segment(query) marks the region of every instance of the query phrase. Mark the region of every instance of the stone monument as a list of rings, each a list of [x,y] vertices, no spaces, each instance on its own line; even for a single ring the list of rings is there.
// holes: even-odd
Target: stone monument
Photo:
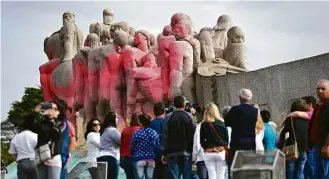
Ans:
[[[82,48],[82,34],[75,24],[75,14],[66,11],[63,16],[63,26],[61,30],[45,40],[45,52],[50,61],[40,67],[41,84],[46,102],[55,98],[67,101],[70,107],[85,112],[81,115],[87,121],[93,118],[99,118],[102,122],[108,103],[110,108],[118,114],[118,126],[121,131],[133,113],[146,113],[153,117],[153,105],[158,102],[171,103],[174,97],[182,94],[192,103],[197,103],[202,100],[196,87],[199,83],[196,76],[211,76],[242,72],[246,72],[246,58],[244,52],[244,35],[240,27],[233,27],[233,22],[229,16],[225,15],[220,16],[214,28],[203,28],[198,34],[192,27],[192,19],[184,13],[175,13],[170,20],[170,25],[166,25],[157,38],[146,30],[136,30],[130,26],[128,22],[122,21],[113,23],[113,11],[106,8],[103,12],[103,23],[92,23],[89,28],[90,32]],[[57,44],[64,44],[63,47]]]

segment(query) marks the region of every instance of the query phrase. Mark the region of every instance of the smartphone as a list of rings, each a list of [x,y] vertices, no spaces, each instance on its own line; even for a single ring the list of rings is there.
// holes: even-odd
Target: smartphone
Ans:
[[[41,109],[45,110],[50,109],[52,109],[52,103],[45,103],[41,105]]]

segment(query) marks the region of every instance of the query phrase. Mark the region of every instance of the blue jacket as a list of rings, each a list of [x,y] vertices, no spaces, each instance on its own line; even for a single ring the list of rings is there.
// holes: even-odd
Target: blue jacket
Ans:
[[[164,118],[158,117],[156,117],[156,118],[152,120],[150,125],[149,127],[157,132],[158,136],[159,134],[160,141],[161,143],[161,139],[163,130]]]
[[[132,155],[132,160],[135,162],[142,160],[146,160],[155,159],[159,151],[160,147],[159,137],[156,131],[150,128],[141,128],[141,129],[135,132],[133,136],[130,144],[130,148]]]

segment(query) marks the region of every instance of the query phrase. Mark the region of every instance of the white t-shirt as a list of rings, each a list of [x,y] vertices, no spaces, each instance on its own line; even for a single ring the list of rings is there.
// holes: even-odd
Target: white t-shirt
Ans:
[[[17,154],[16,161],[18,161],[22,159],[26,159],[28,158],[35,159],[36,154],[35,150],[37,143],[38,135],[28,130],[25,130],[14,136],[14,137],[11,141],[10,146],[9,153],[14,155]]]

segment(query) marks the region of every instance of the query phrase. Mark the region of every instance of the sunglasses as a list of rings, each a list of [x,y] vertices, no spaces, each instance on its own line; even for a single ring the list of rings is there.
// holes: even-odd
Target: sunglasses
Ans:
[[[93,123],[93,126],[100,126],[100,123]]]

